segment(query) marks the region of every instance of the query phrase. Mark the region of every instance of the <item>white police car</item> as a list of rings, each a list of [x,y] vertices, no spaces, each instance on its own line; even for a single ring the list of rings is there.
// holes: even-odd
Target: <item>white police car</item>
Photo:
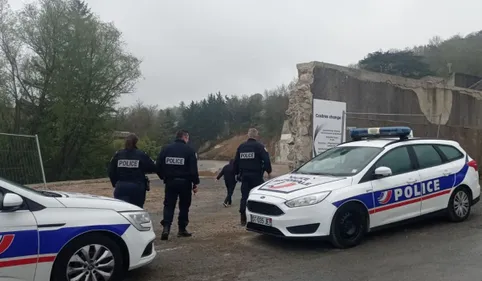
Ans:
[[[271,180],[253,189],[249,196],[247,204],[248,230],[266,234],[284,237],[328,237],[336,247],[343,248],[354,246],[360,243],[365,233],[387,225],[438,212],[445,212],[449,219],[456,222],[465,220],[470,214],[471,206],[479,201],[480,193],[479,176],[477,164],[455,141],[408,138],[411,129],[407,127],[387,127],[383,128],[357,129],[351,131],[352,141],[341,144],[317,156],[291,173]]]
[[[36,281],[60,281],[75,280],[84,281],[121,280],[125,271],[147,265],[155,258],[156,254],[153,243],[155,236],[150,218],[147,212],[136,206],[111,198],[75,193],[44,191],[38,191],[0,178],[0,280],[5,281],[21,280]]]

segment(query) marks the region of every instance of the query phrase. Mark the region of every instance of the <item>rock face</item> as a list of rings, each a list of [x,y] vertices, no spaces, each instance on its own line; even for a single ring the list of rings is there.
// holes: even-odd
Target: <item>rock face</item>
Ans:
[[[479,150],[482,124],[482,92],[477,90],[482,82],[473,77],[466,77],[460,74],[455,74],[448,79],[437,77],[426,77],[419,80],[377,73],[318,62],[312,62],[297,65],[299,78],[295,88],[290,95],[288,108],[286,112],[288,133],[283,137],[288,151],[280,150],[279,158],[288,160],[291,169],[310,159],[312,154],[312,98],[347,102],[347,127],[404,126],[409,126],[413,129],[415,137],[425,137],[451,139],[458,141],[478,162],[482,161],[482,150]]]
[[[288,108],[286,112],[289,130],[291,134],[291,137],[287,143],[288,145],[288,153],[287,157],[290,169],[294,169],[301,164],[307,161],[311,158],[312,136],[312,103],[313,95],[311,91],[311,85],[314,81],[313,71],[314,67],[314,63],[298,65],[299,78],[294,90],[290,95]]]

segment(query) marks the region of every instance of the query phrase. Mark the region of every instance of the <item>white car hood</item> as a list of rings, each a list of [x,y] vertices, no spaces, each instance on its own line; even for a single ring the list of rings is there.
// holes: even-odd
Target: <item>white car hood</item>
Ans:
[[[296,197],[319,192],[328,191],[352,185],[352,177],[339,177],[298,174],[287,174],[273,179],[253,189],[252,194],[265,195],[287,199],[291,199]]]
[[[68,192],[58,191],[49,191],[60,195],[63,197],[55,197],[58,201],[68,208],[87,208],[104,209],[108,209],[118,211],[133,211],[142,210],[142,209],[132,204],[116,199],[109,197],[93,195],[89,194]]]

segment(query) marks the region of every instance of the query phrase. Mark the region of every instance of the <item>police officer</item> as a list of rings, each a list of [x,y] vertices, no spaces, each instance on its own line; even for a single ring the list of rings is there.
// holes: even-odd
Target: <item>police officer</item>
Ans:
[[[266,170],[270,178],[272,170],[269,155],[264,145],[257,141],[258,131],[254,128],[250,128],[248,131],[248,140],[240,145],[237,150],[234,163],[234,170],[241,182],[241,194],[242,196],[240,204],[241,225],[246,225],[246,216],[245,212],[247,199],[251,189],[263,183],[263,175]]]
[[[142,208],[145,202],[148,185],[146,174],[156,172],[156,166],[152,159],[144,152],[136,148],[136,146],[138,139],[135,134],[129,134],[125,140],[125,148],[116,152],[110,162],[108,174],[113,187],[115,188],[114,193],[114,197],[127,202],[138,206]]]
[[[189,237],[193,235],[186,230],[189,220],[188,215],[192,197],[192,192],[197,193],[197,186],[200,182],[199,178],[196,153],[191,147],[187,145],[189,138],[189,133],[184,130],[179,130],[176,135],[176,140],[171,144],[162,149],[157,159],[156,164],[159,176],[164,180],[165,186],[165,192],[163,216],[161,223],[163,227],[163,231],[161,236],[161,240],[167,240],[170,232],[170,228],[173,220],[177,198],[179,197],[178,237]]]

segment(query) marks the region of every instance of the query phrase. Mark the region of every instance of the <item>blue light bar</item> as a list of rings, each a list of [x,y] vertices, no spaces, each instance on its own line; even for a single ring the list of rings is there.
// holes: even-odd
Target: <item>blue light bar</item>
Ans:
[[[379,128],[356,128],[350,130],[350,135],[353,140],[360,140],[363,138],[369,138],[390,137],[398,137],[401,139],[407,139],[411,132],[411,128],[407,127],[381,127]]]

